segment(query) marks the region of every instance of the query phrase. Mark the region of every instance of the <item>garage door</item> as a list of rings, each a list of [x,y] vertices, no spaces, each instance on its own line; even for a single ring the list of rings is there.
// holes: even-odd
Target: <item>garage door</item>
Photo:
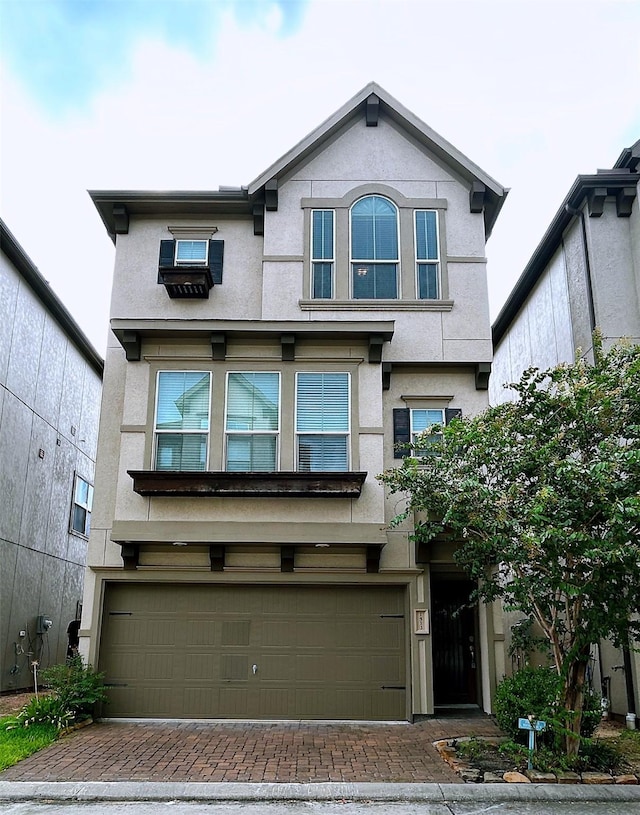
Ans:
[[[102,715],[121,717],[313,719],[359,719],[398,720],[406,718],[406,684],[404,590],[400,587],[231,586],[115,583],[107,585],[98,669],[106,672],[110,700]]]

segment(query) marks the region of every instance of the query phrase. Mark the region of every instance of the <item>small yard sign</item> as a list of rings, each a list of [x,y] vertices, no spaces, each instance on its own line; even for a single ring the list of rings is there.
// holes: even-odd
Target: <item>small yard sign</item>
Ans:
[[[518,718],[518,728],[520,729],[529,731],[529,750],[528,769],[533,769],[532,758],[535,749],[535,736],[536,732],[540,732],[546,730],[546,722],[538,720],[536,720],[532,715],[527,718]]]

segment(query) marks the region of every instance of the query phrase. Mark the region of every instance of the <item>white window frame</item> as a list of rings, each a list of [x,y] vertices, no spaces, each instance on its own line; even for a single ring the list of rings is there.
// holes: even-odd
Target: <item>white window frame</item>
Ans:
[[[178,266],[182,265],[195,266],[208,266],[209,241],[205,239],[182,238],[182,239],[175,239],[175,265]],[[203,260],[195,261],[191,259],[185,259],[183,260],[179,258],[179,249],[181,244],[185,244],[187,243],[191,244],[200,243],[204,244],[205,250],[205,255]]]
[[[422,208],[413,210],[413,239],[415,262],[415,284],[416,298],[420,300],[429,300],[434,299],[438,300],[442,298],[441,260],[440,237],[440,213],[435,209]],[[417,215],[422,212],[435,212],[436,222],[437,259],[424,259],[418,258]],[[437,298],[420,298],[419,273],[419,265],[436,265],[437,289]]]
[[[158,446],[157,442],[160,435],[203,435],[206,437],[205,442],[205,465],[204,472],[209,469],[210,442],[212,411],[212,391],[213,375],[211,371],[190,369],[161,369],[156,372],[156,379],[153,424],[153,449],[152,453],[153,463],[153,468],[156,469],[158,456]],[[160,376],[164,373],[175,373],[206,374],[209,380],[208,393],[208,427],[206,431],[199,429],[188,429],[184,430],[168,429],[158,429],[158,403],[160,390],[159,386],[160,380]],[[190,471],[185,470],[184,472],[201,472],[199,471]]]
[[[335,288],[336,284],[335,275],[336,264],[335,260],[336,256],[336,216],[335,209],[329,208],[313,208],[311,211],[310,221],[311,225],[310,234],[310,299],[329,300],[335,298]],[[318,258],[314,256],[314,213],[318,212],[325,213],[330,212],[332,217],[332,254],[331,258]],[[314,298],[314,272],[316,263],[327,263],[331,264],[331,297],[327,298]]]
[[[295,392],[294,401],[294,412],[293,421],[294,425],[295,447],[295,468],[297,472],[300,471],[299,456],[299,436],[320,435],[346,437],[346,450],[347,454],[346,471],[350,471],[351,465],[351,427],[352,383],[351,373],[347,371],[319,371],[305,370],[295,372],[295,379],[294,388]],[[338,373],[347,375],[347,432],[323,431],[299,431],[297,426],[298,408],[298,382],[300,374],[336,374]]]
[[[349,231],[348,240],[349,262],[349,285],[350,299],[357,300],[370,298],[355,298],[354,293],[354,274],[358,274],[354,269],[354,265],[361,263],[363,267],[367,265],[396,265],[396,298],[373,298],[388,301],[402,300],[401,247],[400,216],[400,208],[389,196],[373,192],[361,196],[348,207],[348,221]],[[387,259],[383,260],[363,259],[354,259],[352,255],[353,244],[352,239],[352,214],[354,207],[363,200],[368,198],[380,198],[389,202],[394,208],[396,215],[396,233],[397,255],[395,260]]]
[[[75,534],[87,539],[89,538],[91,522],[92,505],[94,488],[92,483],[80,475],[76,472],[74,476],[69,528],[70,533]],[[85,522],[82,530],[76,529],[74,525],[75,513],[76,507],[79,507],[85,511]],[[80,481],[87,486],[88,499],[86,503],[78,499],[78,487]]]
[[[231,370],[226,372],[225,381],[224,413],[223,422],[224,441],[223,458],[223,465],[224,471],[228,471],[228,438],[230,435],[237,436],[243,435],[248,437],[260,435],[270,435],[275,436],[276,440],[274,472],[280,471],[280,458],[282,423],[282,376],[280,371],[274,370],[265,371],[252,369],[253,370]],[[265,430],[249,430],[227,429],[229,383],[229,375],[236,374],[246,375],[255,373],[266,374],[276,374],[278,378],[278,426],[275,431]]]

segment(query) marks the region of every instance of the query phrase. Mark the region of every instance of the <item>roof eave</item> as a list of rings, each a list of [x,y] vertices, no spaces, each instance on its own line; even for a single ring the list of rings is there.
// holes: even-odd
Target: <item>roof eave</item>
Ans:
[[[604,171],[591,175],[579,175],[576,179],[507,299],[492,326],[492,334],[494,350],[498,346],[507,330],[532,291],[561,242],[562,237],[567,228],[576,216],[576,211],[586,204],[590,191],[604,187],[609,191],[637,185],[640,180],[640,173],[622,172],[614,167],[613,171]]]
[[[13,235],[1,218],[0,221],[0,235],[2,250],[59,325],[98,375],[103,378],[104,361],[77,323]]]

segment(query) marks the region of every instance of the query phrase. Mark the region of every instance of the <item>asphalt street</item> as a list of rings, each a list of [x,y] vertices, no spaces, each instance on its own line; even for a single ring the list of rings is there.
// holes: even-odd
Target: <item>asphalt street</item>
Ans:
[[[640,812],[640,802],[620,801],[542,801],[491,802],[483,801],[477,803],[467,802],[435,803],[431,802],[349,801],[316,802],[310,801],[276,802],[237,802],[217,803],[189,802],[73,802],[67,801],[51,803],[43,802],[0,803],[0,812],[4,815],[154,815],[158,813],[169,815],[486,815],[580,815],[635,815]]]

